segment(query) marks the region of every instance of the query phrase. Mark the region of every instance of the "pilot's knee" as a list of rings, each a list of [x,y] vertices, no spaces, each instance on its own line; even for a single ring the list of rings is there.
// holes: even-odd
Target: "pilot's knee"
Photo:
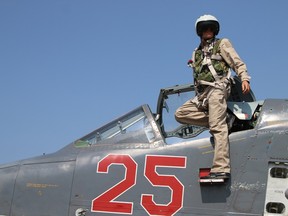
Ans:
[[[178,113],[176,111],[174,115],[175,120],[179,122],[179,118],[180,120]]]
[[[175,119],[177,122],[182,124],[182,123],[181,119],[176,116],[175,115]]]
[[[182,124],[186,123],[183,121],[183,116],[181,110],[177,109],[175,113],[174,114],[175,120],[180,123]]]
[[[181,117],[180,116],[179,108],[175,111],[174,116],[177,121],[179,121],[177,120]]]

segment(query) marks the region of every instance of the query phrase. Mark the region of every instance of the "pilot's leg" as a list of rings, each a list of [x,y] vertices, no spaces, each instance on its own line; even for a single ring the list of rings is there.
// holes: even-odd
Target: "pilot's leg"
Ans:
[[[215,150],[212,168],[211,169],[211,173],[230,173],[230,165],[229,148],[228,131],[228,127],[226,121],[227,99],[227,95],[223,91],[218,89],[214,89],[213,93],[209,96],[209,123],[210,133],[213,135],[215,144]]]
[[[209,127],[208,122],[208,114],[207,110],[201,109],[200,109],[195,105],[196,104],[190,101],[192,100],[189,100],[176,110],[175,114],[175,118],[179,123],[183,124],[187,124],[200,126]]]

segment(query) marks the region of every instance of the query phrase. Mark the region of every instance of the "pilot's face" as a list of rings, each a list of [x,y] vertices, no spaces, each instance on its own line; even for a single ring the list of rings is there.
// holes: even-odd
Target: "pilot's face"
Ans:
[[[202,36],[202,40],[206,40],[205,41],[213,38],[214,36],[214,31],[213,33],[212,28],[209,27],[204,30],[203,31]]]

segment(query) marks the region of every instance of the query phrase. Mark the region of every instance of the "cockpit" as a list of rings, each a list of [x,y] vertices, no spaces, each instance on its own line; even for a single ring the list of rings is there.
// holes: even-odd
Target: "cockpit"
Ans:
[[[187,139],[195,137],[208,129],[206,128],[193,125],[182,125],[175,120],[174,114],[177,108],[195,95],[193,84],[186,84],[188,85],[175,86],[167,88],[161,89],[158,100],[157,109],[155,113],[152,113],[148,105],[143,105],[121,117],[105,125],[86,135],[75,142],[74,145],[76,147],[111,144],[119,144],[140,143],[144,144],[167,143],[172,144],[167,140]],[[253,128],[262,104],[256,101],[255,97],[252,91],[247,95],[243,95],[242,93],[240,80],[236,78],[233,86],[231,95],[228,101],[228,112],[236,117],[236,121],[232,130],[237,131]]]
[[[184,125],[177,122],[176,121],[174,116],[175,110],[187,101],[195,96],[195,90],[193,84],[186,84],[188,85],[174,86],[169,88],[161,89],[158,101],[157,113],[160,115],[159,121],[161,129],[165,138],[178,138],[185,139],[192,138],[197,136],[208,129],[204,127],[193,125]],[[263,101],[257,101],[251,89],[249,94],[244,95],[242,92],[242,85],[240,80],[238,77],[234,77],[230,96],[227,101],[227,107],[228,105],[227,113],[232,116],[235,120],[231,132],[234,132],[242,130],[252,129],[255,125]]]

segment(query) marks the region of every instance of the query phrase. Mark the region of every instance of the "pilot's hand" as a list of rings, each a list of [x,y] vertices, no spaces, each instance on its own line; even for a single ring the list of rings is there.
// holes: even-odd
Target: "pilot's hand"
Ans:
[[[250,91],[250,83],[246,80],[245,79],[242,83],[242,90],[243,94],[248,94]]]

